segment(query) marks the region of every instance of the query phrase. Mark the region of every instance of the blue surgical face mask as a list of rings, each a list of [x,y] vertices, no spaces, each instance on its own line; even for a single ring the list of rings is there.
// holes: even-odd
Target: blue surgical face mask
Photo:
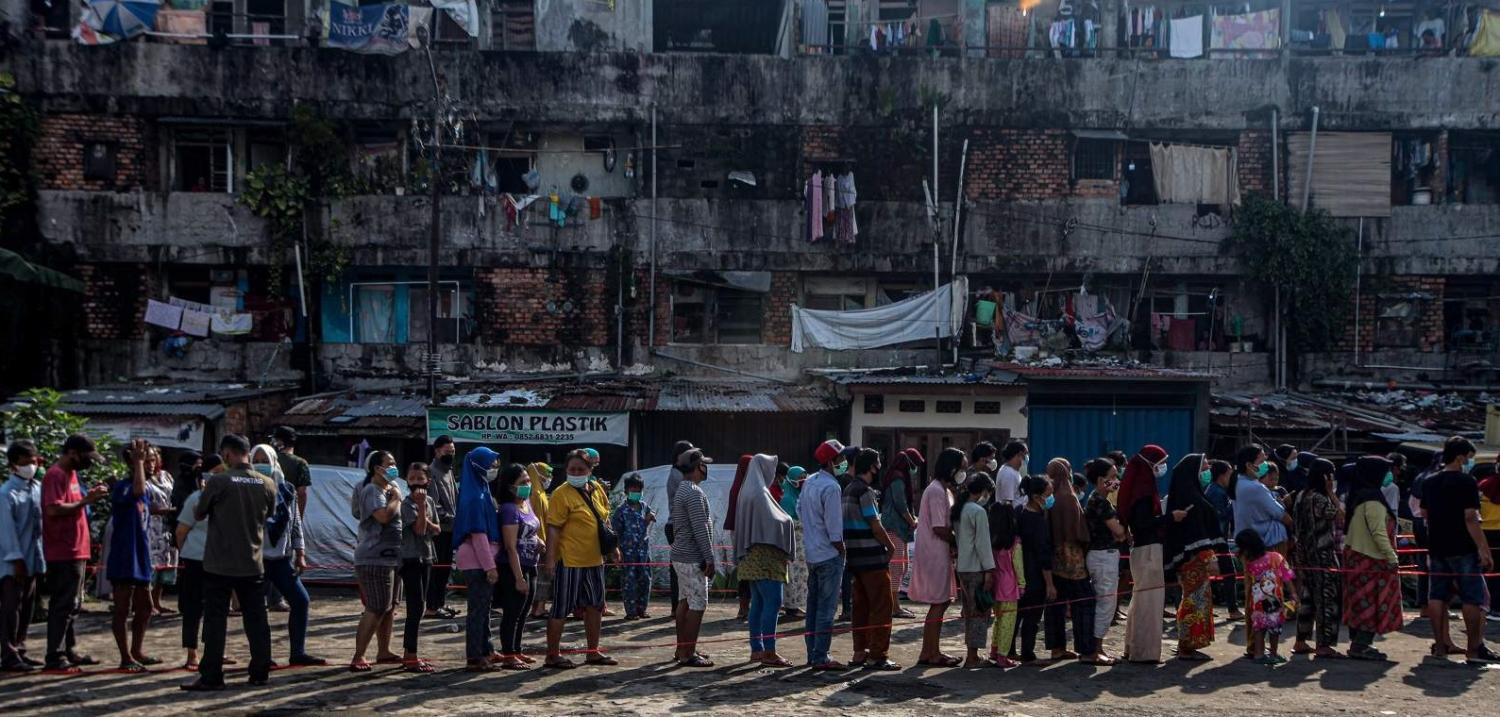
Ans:
[[[1053,508],[1056,502],[1055,495],[1048,495],[1043,504],[1044,508],[1049,510]]]
[[[1476,464],[1476,460],[1474,458],[1470,458],[1466,461],[1463,469],[1465,473],[1471,473],[1474,469]]]
[[[631,492],[627,494],[628,500],[635,502],[640,502],[642,496],[642,492]]]
[[[1263,462],[1258,465],[1256,472],[1256,477],[1264,477],[1269,471],[1269,462]]]
[[[847,460],[834,465],[834,474],[837,476],[842,476],[847,474],[849,467]]]
[[[1204,470],[1200,472],[1199,478],[1201,487],[1204,488],[1208,487],[1212,481],[1212,472],[1209,470]]]
[[[257,463],[252,465],[253,470],[265,476],[272,476],[273,472],[272,466],[267,463]]]
[[[384,471],[386,479],[393,481],[399,478],[399,471],[396,466],[389,466]]]
[[[590,476],[586,475],[582,476],[575,476],[569,475],[566,479],[569,485],[576,489],[582,489],[589,483]]]
[[[1294,457],[1287,461],[1286,466],[1286,470],[1289,472],[1297,470],[1299,463],[1298,458]]]
[[[1382,483],[1382,487],[1386,487],[1391,486],[1394,482],[1395,478],[1393,472],[1388,472],[1384,477]]]

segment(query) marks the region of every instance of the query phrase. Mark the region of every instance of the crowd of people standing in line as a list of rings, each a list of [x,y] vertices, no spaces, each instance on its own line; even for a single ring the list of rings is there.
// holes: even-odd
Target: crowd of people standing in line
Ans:
[[[1291,653],[1385,661],[1374,640],[1403,626],[1396,516],[1411,515],[1424,556],[1419,597],[1434,628],[1433,656],[1463,655],[1471,665],[1500,661],[1483,641],[1483,623],[1493,606],[1492,546],[1500,548],[1500,477],[1491,463],[1478,467],[1473,443],[1453,437],[1428,470],[1398,484],[1399,459],[1367,455],[1342,466],[1292,447],[1245,446],[1228,462],[1192,453],[1175,462],[1157,445],[1089,460],[1079,473],[1062,457],[1033,474],[1025,443],[942,449],[930,466],[917,449],[900,450],[886,466],[880,452],[827,440],[813,449],[814,470],[761,454],[741,456],[723,510],[753,661],[776,669],[794,666],[778,647],[777,624],[787,614],[804,619],[805,665],[820,671],[903,669],[889,655],[893,620],[910,617],[899,596],[926,605],[918,664],[947,667],[1042,665],[1073,659],[1096,665],[1162,660],[1162,613],[1174,595],[1178,660],[1209,660],[1218,602],[1249,629],[1245,658],[1269,665],[1284,663],[1280,639],[1289,622],[1295,631]],[[163,612],[159,587],[176,584],[186,666],[199,674],[184,690],[222,689],[228,616],[236,602],[250,649],[249,683],[264,684],[273,666],[266,587],[287,603],[290,665],[327,665],[306,651],[310,597],[299,575],[307,566],[302,516],[311,479],[291,428],[279,428],[267,445],[225,435],[213,455],[186,454],[175,479],[160,468],[160,452],[137,439],[123,453],[129,472],[84,490],[77,476],[102,460],[90,438],[70,436],[48,469],[33,442],[18,439],[7,448],[9,475],[0,492],[0,669],[74,671],[98,661],[78,651],[74,625],[92,553],[88,509],[106,499],[111,513],[99,563],[113,599],[112,628],[123,672],[141,672],[163,661],[144,652],[143,639],[152,614]],[[372,451],[348,507],[358,522],[354,567],[363,608],[348,669],[358,673],[385,662],[422,674],[436,669],[418,649],[423,618],[457,616],[445,603],[450,565],[466,589],[465,656],[469,671],[530,670],[539,660],[521,648],[525,620],[546,617],[545,668],[576,668],[560,646],[566,619],[583,620],[587,665],[619,664],[600,645],[608,563],[619,563],[625,620],[649,618],[652,509],[643,501],[644,481],[635,474],[622,478],[624,500],[612,502],[594,449],[571,450],[557,472],[545,463],[503,465],[499,453],[482,446],[467,450],[456,467],[453,441],[438,437],[431,462],[399,468],[389,451]],[[710,499],[702,487],[714,459],[681,440],[666,482],[676,663],[687,668],[715,665],[698,643],[712,581],[720,572]],[[45,661],[26,654],[27,634],[37,591],[49,599]],[[955,601],[964,627],[964,657],[944,653],[940,629]],[[1126,573],[1131,583],[1119,657],[1106,648]],[[836,615],[842,605],[853,643],[847,663],[831,655]],[[1468,642],[1456,646],[1448,625],[1451,607],[1460,609]],[[391,647],[398,604],[405,599],[401,653]],[[1341,625],[1349,630],[1351,647],[1337,651]]]

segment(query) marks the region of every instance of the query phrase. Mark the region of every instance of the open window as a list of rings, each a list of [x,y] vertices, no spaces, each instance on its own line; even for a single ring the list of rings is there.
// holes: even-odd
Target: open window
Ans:
[[[761,327],[764,316],[764,292],[683,281],[676,281],[672,293],[672,342],[688,344],[757,344],[761,342]]]
[[[419,281],[390,281],[386,282],[351,282],[347,288],[347,297],[344,304],[348,310],[348,326],[346,335],[352,343],[394,344],[423,343],[428,340],[429,315],[427,283]],[[439,286],[438,321],[438,341],[442,343],[461,343],[467,341],[466,300],[458,281],[441,281]]]
[[[777,54],[782,31],[786,0],[656,0],[653,6],[654,47],[657,52],[698,52],[744,54]]]
[[[1425,304],[1425,298],[1417,294],[1379,295],[1376,302],[1376,328],[1374,340],[1376,348],[1419,348],[1422,335],[1420,328],[1420,320]]]
[[[1469,278],[1449,277],[1444,286],[1444,334],[1449,350],[1492,352],[1500,347],[1500,300],[1500,283],[1487,278]]]
[[[1446,201],[1453,203],[1474,204],[1500,204],[1500,133],[1478,132],[1449,132],[1449,160],[1447,168]]]
[[[202,127],[182,126],[174,129],[172,133],[171,187],[174,191],[195,192],[234,192],[235,147],[232,129],[220,127]]]
[[[802,307],[807,309],[840,311],[857,310],[867,308],[868,280],[856,278],[834,277],[807,277],[804,284]]]
[[[1155,186],[1155,181],[1149,145],[1143,142],[1126,142],[1123,149],[1120,193],[1122,205],[1155,205],[1159,201]]]
[[[1115,180],[1115,172],[1118,142],[1111,139],[1079,137],[1074,142],[1072,168],[1073,180]]]
[[[536,47],[535,18],[534,0],[494,0],[491,4],[492,32],[491,49],[514,51],[534,51]]]
[[[1391,204],[1400,206],[1409,205],[1426,205],[1434,203],[1433,185],[1437,174],[1438,160],[1436,149],[1437,143],[1437,133],[1396,133],[1392,135],[1391,190]]]

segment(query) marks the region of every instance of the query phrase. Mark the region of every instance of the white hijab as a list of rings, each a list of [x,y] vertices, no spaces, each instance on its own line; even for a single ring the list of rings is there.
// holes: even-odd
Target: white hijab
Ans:
[[[743,560],[753,545],[768,544],[781,550],[795,559],[796,548],[793,521],[770,493],[770,487],[776,479],[777,457],[758,453],[751,461],[743,484],[740,488],[735,507],[735,529],[732,534],[735,560]]]

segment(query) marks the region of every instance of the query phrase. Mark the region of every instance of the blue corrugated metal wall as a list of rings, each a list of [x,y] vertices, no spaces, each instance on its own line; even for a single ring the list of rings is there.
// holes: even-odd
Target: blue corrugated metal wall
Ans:
[[[1031,452],[1030,471],[1042,473],[1047,462],[1056,457],[1066,457],[1080,474],[1085,463],[1112,450],[1120,450],[1131,456],[1146,444],[1158,444],[1169,452],[1171,465],[1193,450],[1193,409],[1172,407],[1117,408],[1106,406],[1033,406],[1029,409],[1028,442]],[[1161,478],[1160,487],[1164,494],[1171,475]]]

